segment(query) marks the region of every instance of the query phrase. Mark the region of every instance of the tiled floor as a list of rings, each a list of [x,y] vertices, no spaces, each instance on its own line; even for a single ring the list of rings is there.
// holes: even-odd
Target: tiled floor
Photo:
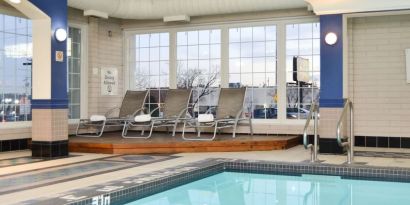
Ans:
[[[0,160],[0,167],[5,167],[17,165],[26,164],[35,162],[44,161],[41,159],[37,158],[32,158],[29,156],[25,156],[23,157],[19,157],[7,159]]]
[[[115,155],[71,153],[80,156],[56,160],[36,162],[26,164],[4,167],[0,168],[0,193],[0,201],[4,204],[20,204],[24,201],[46,197],[69,197],[70,190],[80,189],[97,185],[134,176],[141,174],[154,172],[160,169],[168,168],[209,158],[226,158],[252,160],[261,160],[291,162],[301,162],[309,159],[309,151],[304,149],[302,145],[283,151],[243,152],[238,153],[234,152],[220,153],[187,153],[172,155],[176,158],[170,158],[162,156],[148,155],[150,156],[132,155],[125,156]],[[354,161],[366,163],[367,166],[376,166],[399,167],[410,168],[410,158],[399,158],[393,156],[389,158],[375,157],[367,157],[357,156]],[[334,164],[342,164],[346,161],[346,156],[329,155],[319,155],[319,159],[324,160],[323,163]],[[30,156],[29,152],[0,153],[0,159],[12,158]],[[25,180],[40,184],[40,186],[26,187]],[[54,174],[55,178],[45,178],[43,173]],[[69,176],[61,176],[62,173],[70,172]],[[100,167],[89,168],[95,165]],[[14,183],[15,188],[9,185]],[[66,177],[66,180],[58,180]],[[21,185],[21,189],[15,189]],[[43,180],[50,180],[47,183]],[[93,169],[98,171],[93,173]],[[35,177],[26,177],[30,175]],[[11,180],[13,177],[15,181]]]

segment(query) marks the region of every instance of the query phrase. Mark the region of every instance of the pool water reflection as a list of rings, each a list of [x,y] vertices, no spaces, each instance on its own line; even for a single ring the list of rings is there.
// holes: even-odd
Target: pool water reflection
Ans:
[[[370,204],[375,205],[390,204],[401,205],[408,204],[410,200],[410,183],[383,182],[377,181],[354,180],[342,179],[337,176],[305,175],[301,176],[290,176],[225,172],[197,181],[129,203],[128,205],[276,205],[343,205],[352,204],[357,205]]]

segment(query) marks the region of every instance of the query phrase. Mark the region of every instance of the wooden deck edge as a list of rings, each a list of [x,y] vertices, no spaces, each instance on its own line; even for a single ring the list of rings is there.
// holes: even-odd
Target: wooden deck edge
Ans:
[[[270,140],[248,141],[223,141],[201,142],[181,142],[159,143],[147,143],[119,144],[97,143],[92,143],[70,142],[69,145],[69,152],[101,153],[108,154],[153,154],[155,153],[168,154],[188,152],[230,152],[253,151],[259,151],[282,150],[297,146],[300,142],[300,137],[296,136],[294,138],[279,140],[281,139]]]

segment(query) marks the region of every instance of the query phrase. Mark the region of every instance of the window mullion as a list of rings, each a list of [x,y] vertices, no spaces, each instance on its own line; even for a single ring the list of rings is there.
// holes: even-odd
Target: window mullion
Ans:
[[[177,87],[177,43],[177,38],[176,33],[173,29],[169,34],[169,85],[171,89],[176,89]]]
[[[277,104],[278,108],[278,120],[282,121],[287,119],[286,118],[287,97],[286,90],[286,33],[285,24],[281,23],[278,23],[277,26],[277,92],[278,100]]]
[[[221,66],[220,70],[221,86],[223,88],[228,88],[229,86],[229,29],[225,27],[221,29]]]

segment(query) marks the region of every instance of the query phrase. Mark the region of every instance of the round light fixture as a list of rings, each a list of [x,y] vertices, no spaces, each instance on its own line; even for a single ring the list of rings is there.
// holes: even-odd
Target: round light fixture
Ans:
[[[66,40],[67,38],[67,33],[65,29],[60,28],[56,30],[55,33],[55,38],[58,40],[56,41],[62,42]]]
[[[330,32],[326,34],[325,39],[326,44],[331,45],[335,45],[337,42],[338,37],[337,36],[335,33],[331,32]]]
[[[21,0],[8,0],[12,3],[17,4],[21,3]]]

